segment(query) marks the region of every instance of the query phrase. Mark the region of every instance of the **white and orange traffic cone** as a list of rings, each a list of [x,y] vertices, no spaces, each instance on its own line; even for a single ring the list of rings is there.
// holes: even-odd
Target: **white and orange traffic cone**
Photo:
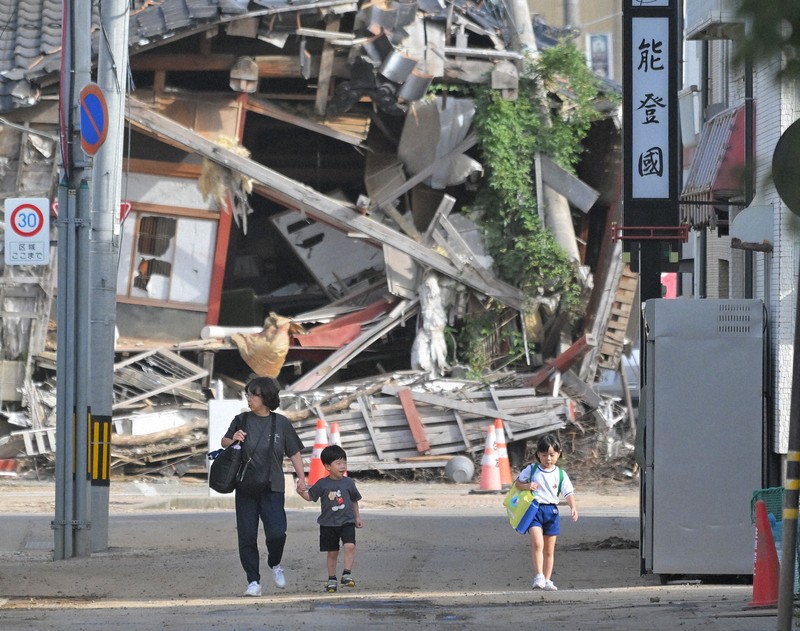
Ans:
[[[500,476],[501,486],[508,487],[512,485],[513,481],[508,453],[504,428],[502,419],[495,419],[494,428],[496,437],[497,453]]]
[[[322,450],[328,445],[326,422],[322,419],[318,419],[316,427],[315,442],[313,447],[312,456],[307,484],[312,486],[316,481],[328,475],[320,458]]]
[[[500,491],[502,487],[500,479],[500,473],[499,464],[495,449],[496,437],[494,425],[490,425],[487,430],[487,436],[484,451],[481,462],[482,467],[479,488],[483,491]]]
[[[338,422],[332,422],[330,427],[329,445],[335,445],[342,446],[340,431]]]
[[[335,445],[342,446],[341,437],[338,422],[333,421],[330,426],[329,445]],[[345,476],[348,474],[345,472]]]

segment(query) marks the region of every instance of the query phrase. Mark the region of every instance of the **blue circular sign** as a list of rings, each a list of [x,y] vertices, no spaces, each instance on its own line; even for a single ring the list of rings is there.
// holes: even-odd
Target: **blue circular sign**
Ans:
[[[90,155],[95,155],[105,140],[108,132],[108,112],[105,98],[99,86],[92,83],[83,88],[80,93],[81,145],[84,151]]]

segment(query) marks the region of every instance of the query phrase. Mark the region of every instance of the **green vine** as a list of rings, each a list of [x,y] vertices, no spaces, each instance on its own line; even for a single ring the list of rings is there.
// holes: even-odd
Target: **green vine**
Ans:
[[[506,100],[499,91],[485,88],[477,93],[475,123],[481,145],[487,177],[472,207],[481,218],[489,250],[495,261],[496,271],[501,279],[519,288],[532,305],[539,297],[560,296],[559,308],[573,321],[580,315],[583,291],[575,264],[557,243],[552,233],[541,224],[536,201],[534,158],[537,152],[544,153],[565,169],[573,171],[581,155],[582,143],[592,122],[601,116],[594,104],[598,94],[597,80],[587,67],[583,54],[570,44],[564,43],[543,51],[536,60],[527,60],[528,73],[520,79],[517,100]],[[481,333],[487,333],[482,313],[473,325],[467,319],[461,335],[464,357],[477,374],[490,358],[483,356]],[[557,96],[568,94],[562,103]]]

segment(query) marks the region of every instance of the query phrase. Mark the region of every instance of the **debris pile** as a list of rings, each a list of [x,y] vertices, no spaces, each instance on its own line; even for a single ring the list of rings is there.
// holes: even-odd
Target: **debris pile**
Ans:
[[[588,158],[574,173],[537,151],[535,171],[542,223],[574,262],[586,294],[585,316],[574,331],[550,287],[534,299],[498,277],[484,243],[479,214],[467,212],[487,168],[479,160],[475,92],[460,87],[488,86],[515,102],[531,56],[561,37],[531,19],[525,3],[439,2],[220,2],[209,0],[206,12],[187,14],[184,1],[136,2],[130,21],[131,72],[148,76],[147,87],[126,98],[125,116],[131,129],[125,250],[117,275],[130,285],[118,288],[118,319],[137,330],[117,345],[113,379],[111,471],[128,475],[205,475],[212,401],[237,401],[250,374],[277,376],[284,386],[282,411],[293,421],[310,454],[317,418],[338,424],[351,469],[385,471],[440,467],[455,454],[480,455],[486,426],[502,419],[511,452],[521,459],[529,438],[560,430],[574,448],[605,461],[628,453],[633,405],[613,403],[592,388],[599,369],[618,370],[624,346],[636,335],[629,325],[636,298],[636,275],[622,264],[621,245],[607,238],[618,208],[620,138],[616,105],[604,110],[605,119],[585,141]],[[0,336],[0,459],[18,459],[20,468],[39,473],[51,471],[56,447],[55,354],[44,342],[52,309],[52,266],[3,267],[0,293],[4,314]],[[16,60],[0,61],[0,72],[18,78],[0,87],[0,114],[14,109],[16,125],[1,128],[4,189],[24,198],[54,188],[57,119],[25,112],[58,67],[59,47],[28,59],[29,47],[19,44]],[[453,325],[471,313],[489,312],[497,304],[504,308],[480,341],[488,370],[470,379],[451,341]],[[541,89],[549,116],[569,111],[575,93],[560,79]],[[51,33],[54,24],[32,20],[23,33]],[[149,325],[159,329],[158,340],[130,340]],[[524,350],[509,358],[508,337],[518,338]],[[459,89],[428,94],[434,80]],[[248,327],[220,316],[227,306],[231,319],[249,317]],[[169,53],[146,54],[165,45]]]

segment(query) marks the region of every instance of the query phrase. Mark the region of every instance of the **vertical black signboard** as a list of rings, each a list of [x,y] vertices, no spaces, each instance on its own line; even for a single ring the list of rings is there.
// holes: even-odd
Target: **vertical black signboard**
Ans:
[[[679,217],[678,208],[680,177],[678,110],[679,46],[679,0],[623,0],[624,38],[623,54],[624,76],[624,167],[625,173],[624,196],[624,226],[677,226]]]

